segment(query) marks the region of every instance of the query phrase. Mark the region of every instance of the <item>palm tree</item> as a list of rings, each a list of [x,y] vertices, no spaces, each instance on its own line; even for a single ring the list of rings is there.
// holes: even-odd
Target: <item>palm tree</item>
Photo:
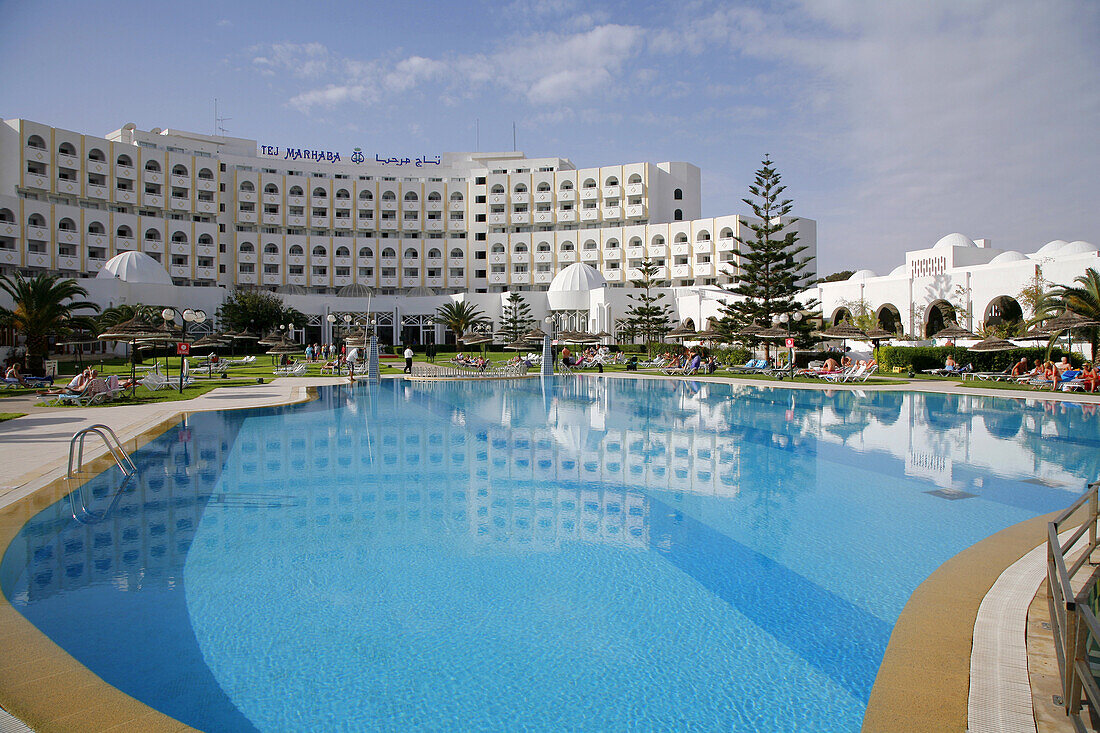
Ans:
[[[97,333],[101,333],[114,326],[139,316],[150,323],[160,323],[162,319],[161,314],[163,306],[121,304],[103,310],[95,319],[95,329]]]
[[[41,372],[42,360],[48,356],[50,337],[68,333],[75,327],[93,328],[90,317],[73,313],[80,310],[99,311],[99,306],[91,302],[74,299],[87,296],[87,291],[74,280],[54,275],[41,274],[29,279],[17,273],[14,278],[0,275],[0,289],[14,301],[13,309],[0,308],[0,325],[12,328],[23,335],[27,347],[28,369],[35,372]]]
[[[492,327],[492,321],[477,308],[468,302],[452,302],[437,308],[434,319],[436,323],[446,326],[456,334],[456,338],[460,339],[469,331],[488,329]]]
[[[1074,279],[1074,285],[1068,286],[1056,286],[1052,291],[1053,298],[1058,306],[1084,317],[1092,321],[1100,321],[1100,272],[1092,268],[1088,268],[1084,274]],[[1082,328],[1077,330],[1085,333],[1089,341],[1094,360],[1095,359],[1100,335],[1096,326]]]

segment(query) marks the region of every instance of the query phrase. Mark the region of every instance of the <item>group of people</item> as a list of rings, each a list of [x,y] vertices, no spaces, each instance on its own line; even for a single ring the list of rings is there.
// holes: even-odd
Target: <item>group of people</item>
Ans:
[[[678,353],[668,353],[660,368],[667,370],[676,370],[688,374],[695,374],[699,373],[712,374],[717,370],[719,363],[714,354],[707,356],[702,348],[689,347]]]
[[[1053,390],[1057,390],[1066,380],[1064,376],[1067,372],[1075,371],[1074,380],[1089,392],[1094,393],[1100,383],[1100,372],[1090,363],[1086,363],[1078,370],[1074,370],[1067,357],[1063,356],[1058,362],[1036,360],[1034,368],[1029,368],[1029,363],[1027,357],[1022,357],[1013,367],[1010,373],[1012,378],[1022,382],[1035,380],[1050,381]]]
[[[452,362],[463,366],[483,370],[488,366],[489,362],[484,356],[468,356],[460,351],[452,360]]]
[[[307,361],[311,363],[315,361],[331,361],[337,356],[337,348],[332,344],[320,344],[314,343],[306,346],[305,351],[305,357]]]

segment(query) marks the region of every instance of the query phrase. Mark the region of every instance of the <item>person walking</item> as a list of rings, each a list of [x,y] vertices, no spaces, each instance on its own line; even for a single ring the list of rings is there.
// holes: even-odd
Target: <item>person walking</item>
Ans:
[[[408,374],[412,374],[412,365],[414,353],[410,346],[406,346],[403,354],[405,361],[404,373]]]

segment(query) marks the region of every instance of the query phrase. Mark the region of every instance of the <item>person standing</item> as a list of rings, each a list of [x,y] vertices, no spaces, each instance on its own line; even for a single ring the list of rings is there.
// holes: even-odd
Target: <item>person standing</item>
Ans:
[[[405,361],[404,373],[408,374],[412,374],[412,365],[414,353],[410,346],[406,346],[403,354]]]
[[[426,346],[426,356],[429,363],[434,363],[435,357],[435,346],[434,342],[429,342]]]
[[[359,352],[357,347],[353,347],[348,351],[346,360],[349,368],[349,374],[354,374],[357,360],[358,362]]]

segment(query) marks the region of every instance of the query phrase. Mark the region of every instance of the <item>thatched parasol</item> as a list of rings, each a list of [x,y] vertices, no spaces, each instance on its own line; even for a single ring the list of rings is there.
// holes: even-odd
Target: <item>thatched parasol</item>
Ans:
[[[973,339],[978,338],[977,335],[968,330],[961,327],[954,321],[948,323],[945,327],[933,335],[933,338],[942,339]]]
[[[1059,315],[1043,324],[1042,330],[1050,334],[1061,331],[1077,328],[1090,327],[1100,325],[1100,321],[1093,320],[1069,310],[1064,310]]]
[[[764,329],[755,323],[751,323],[735,332],[737,335],[755,337]]]
[[[681,340],[688,338],[693,337],[695,333],[694,329],[690,329],[682,326],[678,326],[665,334],[666,338],[680,339]]]
[[[613,337],[613,335],[605,330],[595,333],[595,337],[600,339]]]
[[[130,358],[132,368],[131,373],[132,395],[136,390],[136,364],[134,351],[137,341],[142,340],[164,338],[169,338],[170,334],[164,327],[150,323],[140,315],[109,328],[98,336],[98,340],[121,342],[129,342],[131,347]]]
[[[504,348],[510,350],[522,351],[530,349],[530,343],[523,341],[517,341],[505,345]]]
[[[525,334],[524,337],[526,340],[537,341],[541,341],[547,334],[539,328],[537,327],[530,331]]]
[[[780,339],[785,339],[794,335],[786,329],[777,326],[767,329],[763,329],[754,334],[755,337],[769,340]]]
[[[272,355],[284,355],[297,353],[302,351],[303,347],[299,344],[283,336],[278,342],[272,345],[266,353]]]
[[[1014,344],[998,337],[993,336],[985,339],[969,347],[967,351],[982,352],[991,352],[1012,350],[1017,348]]]
[[[832,339],[869,340],[868,334],[861,329],[849,323],[841,323],[821,331],[819,335],[825,338]]]
[[[276,330],[272,330],[266,337],[257,340],[257,344],[265,346],[270,346],[279,343],[281,339],[285,338],[283,334]]]

